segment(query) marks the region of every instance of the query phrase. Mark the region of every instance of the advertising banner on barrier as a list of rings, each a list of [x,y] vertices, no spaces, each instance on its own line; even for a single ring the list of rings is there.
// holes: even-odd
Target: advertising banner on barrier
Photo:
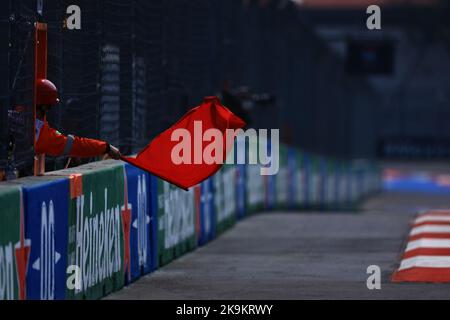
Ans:
[[[156,245],[156,222],[155,213],[152,209],[153,196],[151,186],[151,178],[149,174],[131,165],[125,164],[124,169],[126,174],[124,177],[124,204],[121,210],[125,211],[127,210],[131,212],[131,216],[129,234],[129,240],[125,238],[125,246],[128,246],[127,241],[129,241],[130,258],[130,272],[125,274],[125,281],[128,283],[153,270],[155,263],[153,259],[152,253],[157,250]]]
[[[277,199],[276,178],[276,176],[272,175],[264,175],[266,176],[262,176],[264,184],[264,204],[263,208],[266,210],[271,210],[275,208]],[[269,142],[267,146],[268,154],[272,152],[270,143]]]
[[[377,192],[381,190],[383,182],[382,177],[381,169],[376,165],[373,165],[374,170],[373,174],[374,176],[373,178],[374,184],[372,187],[372,191]]]
[[[3,185],[0,188],[0,202],[2,205],[2,211],[0,217],[0,300],[24,299],[26,290],[25,272],[29,259],[30,240],[25,237],[24,230],[24,221],[23,210],[21,206],[21,191],[20,187]]]
[[[306,190],[308,186],[307,182],[307,178],[305,166],[305,162],[304,155],[302,151],[295,150],[296,163],[295,172],[296,188],[294,197],[295,206],[300,209],[305,208],[307,203],[307,190]]]
[[[366,162],[345,162],[316,157],[311,160],[309,156],[293,149],[287,149],[285,158],[281,157],[280,169],[286,169],[285,180],[280,180],[275,176],[262,176],[259,165],[225,165],[218,173],[195,188],[185,191],[152,176],[137,168],[114,161],[105,161],[93,163],[76,168],[49,173],[43,177],[28,177],[0,184],[0,200],[2,207],[0,218],[0,299],[98,299],[157,267],[159,263],[164,264],[197,246],[196,229],[199,244],[205,243],[232,225],[238,217],[261,209],[264,205],[264,190],[275,196],[278,202],[285,191],[281,203],[292,205],[305,203],[310,195],[316,205],[321,203],[346,205],[349,199],[353,203],[363,196],[378,189],[380,182],[379,169]],[[272,177],[274,181],[265,186],[263,180]],[[277,186],[281,181],[285,181],[285,187]]]
[[[249,139],[248,142],[248,148],[246,148],[246,158],[248,161],[246,167],[246,202],[247,214],[250,214],[261,211],[264,207],[265,201],[265,176],[261,176],[261,165],[257,164],[252,164],[251,159],[258,159],[258,144],[257,140]]]
[[[359,172],[357,168],[352,164],[350,168],[351,189],[351,193],[350,191],[352,206],[359,198],[360,192],[359,187],[360,187],[359,183],[360,181],[359,176]]]
[[[297,208],[300,206],[297,204],[297,198],[299,187],[299,180],[297,174],[298,172],[297,168],[300,163],[297,150],[295,148],[289,147],[287,157],[288,181],[288,200],[287,198],[288,207],[292,209]]]
[[[328,164],[326,159],[322,157],[321,157],[319,158],[318,159],[318,164],[320,180],[319,185],[319,201],[318,208],[322,210],[326,209],[327,203],[327,194],[328,172]]]
[[[280,209],[282,208],[286,208],[288,203],[289,189],[289,182],[288,159],[288,148],[284,145],[280,144],[279,151],[279,172],[274,176],[270,176],[275,178],[276,207]]]
[[[365,189],[365,173],[366,175],[365,169],[362,165],[361,167],[357,168],[357,189],[359,192],[358,196],[358,200],[362,200],[361,199],[365,194],[366,190]]]
[[[203,245],[215,238],[216,230],[216,216],[215,212],[214,189],[213,178],[210,178],[195,187],[195,201],[196,217],[197,232],[198,244]]]
[[[313,167],[312,160],[310,154],[309,154],[305,152],[303,154],[302,160],[303,158],[302,165],[303,170],[304,192],[304,196],[305,208],[309,208],[312,206],[313,202],[313,194],[312,196],[313,190],[313,173],[312,175]]]
[[[345,168],[346,184],[346,197],[345,202],[347,207],[350,208],[352,205],[353,197],[352,193],[353,189],[352,185],[353,185],[352,175],[352,171],[350,162],[346,162]]]
[[[264,207],[265,195],[265,186],[264,177],[260,173],[261,165],[247,165],[246,168],[247,177],[246,182],[247,207],[247,213],[250,214],[260,211]]]
[[[232,165],[225,165],[212,177],[214,184],[214,197],[216,217],[216,233],[219,234],[233,226],[237,219],[236,192],[235,188],[236,182],[236,168]]]
[[[61,171],[57,174],[71,176],[69,212],[68,222],[69,228],[67,286],[66,296],[70,299],[98,299],[124,286],[125,274],[130,273],[131,266],[129,237],[131,228],[131,212],[124,202],[125,189],[123,165],[104,161],[86,165],[78,168]]]
[[[66,277],[67,261],[68,229],[69,179],[58,177],[30,177],[17,180],[22,184],[23,204],[25,211],[26,229],[26,236],[32,243],[27,273],[27,299],[40,300],[62,300],[66,298]]]
[[[358,199],[360,200],[367,194],[368,190],[366,190],[367,173],[367,168],[363,166],[359,168],[358,173],[358,179],[359,195]]]
[[[346,191],[347,179],[345,169],[345,162],[343,161],[338,161],[336,164],[336,177],[337,175],[335,186],[336,184],[336,200],[338,204],[338,208],[340,209],[344,209],[346,204]]]
[[[359,199],[361,195],[361,180],[361,173],[357,165],[353,164],[351,166],[351,171],[352,189],[351,193],[352,199],[352,205],[356,205],[355,204]]]
[[[246,146],[246,142],[245,138],[243,139],[236,139],[234,146],[233,153],[230,153],[227,158],[227,161],[234,157],[235,178],[234,180],[235,184],[234,187],[235,193],[237,216],[237,218],[240,219],[244,218],[247,213],[247,190],[246,186],[247,176],[247,168],[245,162],[246,158],[248,154],[248,149],[244,146]],[[241,151],[244,150],[244,152]]]
[[[373,193],[378,191],[380,187],[380,182],[379,178],[381,175],[376,165],[372,164],[368,164],[367,173],[367,186],[366,190],[367,194]]]
[[[267,210],[271,210],[275,208],[276,204],[277,189],[276,188],[276,177],[272,175],[267,175],[269,176],[263,176],[264,186],[264,209]]]
[[[191,188],[187,191],[183,190],[164,181],[158,179],[158,254],[160,266],[166,264],[187,251],[193,250],[196,246],[196,240],[195,227],[196,223],[195,218],[194,188]]]
[[[346,165],[345,169],[346,181],[346,203],[349,208],[352,206],[354,200],[354,196],[353,194],[354,190],[353,185],[354,185],[353,174],[351,163],[347,162]]]
[[[325,189],[326,187],[325,196],[325,204],[326,208],[331,209],[335,209],[336,199],[336,165],[334,160],[329,158],[326,162],[326,179],[325,184],[326,182]]]
[[[242,164],[238,164],[234,167],[236,168],[235,174],[236,172],[235,183],[236,183],[235,188],[236,206],[238,218],[241,219],[245,217],[247,208],[246,207],[247,192],[246,189],[246,165]]]
[[[311,156],[311,161],[310,180],[311,178],[310,185],[310,199],[309,197],[310,203],[310,207],[315,209],[319,208],[321,203],[322,181],[322,175],[321,170],[320,161],[316,156]]]

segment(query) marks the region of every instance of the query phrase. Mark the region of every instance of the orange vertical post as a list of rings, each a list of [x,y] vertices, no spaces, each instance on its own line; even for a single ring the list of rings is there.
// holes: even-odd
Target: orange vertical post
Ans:
[[[47,23],[35,22],[35,49],[34,53],[35,57],[35,65],[34,88],[34,99],[33,108],[34,120],[33,124],[34,128],[34,146],[36,143],[36,137],[35,139],[36,131],[35,125],[36,115],[36,89],[37,79],[42,78],[47,78]],[[35,153],[34,160],[34,175],[43,175],[45,172],[45,154],[37,155]]]

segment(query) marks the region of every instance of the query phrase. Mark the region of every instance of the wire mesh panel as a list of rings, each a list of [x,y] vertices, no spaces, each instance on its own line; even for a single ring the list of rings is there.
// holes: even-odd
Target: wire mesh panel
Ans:
[[[142,49],[141,54],[145,57],[146,69],[146,98],[147,104],[145,107],[146,116],[145,129],[142,139],[139,144],[133,146],[133,152],[136,152],[142,146],[148,143],[148,141],[160,132],[163,127],[162,120],[167,111],[164,104],[164,98],[167,86],[166,85],[167,81],[165,77],[165,72],[167,61],[163,54],[164,50],[163,37],[163,24],[166,18],[164,4],[166,0],[139,0],[135,3],[139,9],[135,20],[138,25],[136,37],[136,42],[137,50]]]
[[[48,119],[50,125],[65,134],[72,134],[92,138],[100,138],[100,76],[101,56],[100,40],[102,36],[101,32],[102,2],[83,0],[78,1],[58,0],[60,1],[44,1],[44,20],[48,25],[48,78],[58,87],[61,103],[49,112]],[[81,8],[81,29],[70,30],[67,26],[66,19],[68,15],[66,11],[71,4],[77,5]],[[47,170],[60,169],[66,162],[67,158],[59,158],[47,157]],[[73,164],[79,163],[79,159],[74,159]]]
[[[279,128],[283,139],[314,151],[345,156],[351,156],[354,130],[360,130],[350,115],[359,104],[369,105],[375,95],[362,80],[350,81],[343,72],[343,64],[299,18],[295,5],[291,1],[191,0],[55,0],[44,2],[42,20],[48,24],[48,78],[58,86],[61,103],[48,114],[49,124],[64,133],[105,140],[119,147],[124,154],[136,153],[155,136],[175,122],[188,108],[199,104],[204,96],[223,93],[226,83],[232,93],[255,103],[243,104],[253,128]],[[30,172],[33,159],[32,116],[34,63],[33,56],[33,25],[37,18],[34,0],[14,0],[0,15],[0,54],[3,73],[0,80],[1,126],[0,170],[8,164],[8,142],[14,139],[16,148],[9,162],[13,167]],[[69,5],[77,5],[81,10],[81,28],[73,30],[67,27],[68,9]],[[68,159],[47,157],[47,170],[61,168]],[[269,102],[260,103],[261,97],[270,96]],[[359,96],[352,97],[356,89]]]
[[[8,99],[6,99],[7,115],[7,136],[3,138],[9,151],[7,157],[10,165],[10,169],[15,168],[25,170],[24,174],[31,174],[31,169],[29,169],[33,162],[33,94],[34,72],[34,18],[33,1],[17,1],[11,2],[9,22],[10,30],[9,39],[5,39],[1,42],[9,43],[9,49],[7,53],[7,58],[9,69],[9,81]],[[8,73],[6,71],[2,77],[7,77]]]
[[[133,57],[135,31],[136,27],[134,20],[135,10],[135,2],[131,1],[115,0],[105,0],[103,3],[103,41],[102,48],[110,47],[110,52],[106,55],[102,52],[102,60],[104,63],[101,67],[102,78],[101,90],[107,90],[109,98],[104,104],[100,104],[101,108],[100,112],[101,116],[100,121],[100,137],[119,147],[124,148],[130,145],[133,134],[134,121],[132,105],[133,65],[135,57]],[[107,56],[112,57],[114,51],[114,61],[110,60],[106,61]],[[100,99],[104,99],[104,94],[100,92]],[[110,75],[106,76],[105,71]]]
[[[101,46],[100,75],[100,86],[99,131],[99,137],[104,140],[108,140],[113,144],[118,145],[119,139],[120,104],[121,100],[120,99],[121,88],[120,83],[121,80],[120,75],[120,66],[121,62],[120,47],[116,45],[109,44],[105,44]]]
[[[0,43],[0,69],[4,75],[0,77],[0,168],[5,168],[7,163],[8,124],[7,117],[8,119],[9,99],[9,67],[8,62],[9,58],[10,38],[9,40],[10,32],[10,15],[11,11],[10,6],[9,2],[4,9],[0,11],[0,39],[2,40]]]
[[[163,45],[164,51],[163,51],[165,67],[165,82],[164,107],[165,111],[162,115],[162,119],[161,125],[167,128],[181,115],[189,102],[189,85],[186,81],[187,75],[191,66],[188,63],[190,54],[188,46],[189,36],[189,6],[190,1],[186,0],[169,0],[164,2],[164,11],[165,17],[163,27]]]

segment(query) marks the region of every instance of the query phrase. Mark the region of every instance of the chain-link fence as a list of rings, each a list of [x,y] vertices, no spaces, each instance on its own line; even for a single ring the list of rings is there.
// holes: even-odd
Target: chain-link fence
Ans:
[[[283,139],[313,151],[340,156],[359,155],[352,147],[355,123],[354,109],[369,110],[376,102],[375,95],[361,79],[349,79],[344,72],[344,65],[299,19],[295,5],[289,1],[195,0],[44,0],[43,19],[48,25],[48,78],[57,85],[62,103],[48,117],[50,124],[64,133],[102,139],[120,147],[124,154],[135,153],[153,137],[176,121],[187,109],[200,103],[203,96],[220,94],[226,84],[234,94],[249,97],[254,103],[244,105],[252,127],[280,128]],[[10,164],[30,175],[33,156],[32,89],[34,76],[33,39],[33,26],[36,19],[36,1],[28,0],[10,0],[0,15],[0,70],[1,136],[0,169]],[[81,30],[68,30],[64,24],[67,6],[77,4],[81,10]],[[60,168],[66,159],[47,158],[50,169]],[[13,155],[8,157],[8,144],[15,144]]]

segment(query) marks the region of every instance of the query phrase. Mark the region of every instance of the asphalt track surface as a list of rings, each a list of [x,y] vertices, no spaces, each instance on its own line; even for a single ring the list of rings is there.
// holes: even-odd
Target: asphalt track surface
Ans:
[[[384,193],[367,200],[358,213],[314,212],[272,212],[249,217],[209,244],[176,260],[116,293],[110,295],[105,299],[450,299],[450,284],[395,284],[390,282],[390,277],[397,266],[409,232],[411,220],[418,210],[433,208],[450,208],[450,197],[441,195],[401,193]],[[381,269],[381,290],[369,290],[366,285],[368,265],[378,265]]]

